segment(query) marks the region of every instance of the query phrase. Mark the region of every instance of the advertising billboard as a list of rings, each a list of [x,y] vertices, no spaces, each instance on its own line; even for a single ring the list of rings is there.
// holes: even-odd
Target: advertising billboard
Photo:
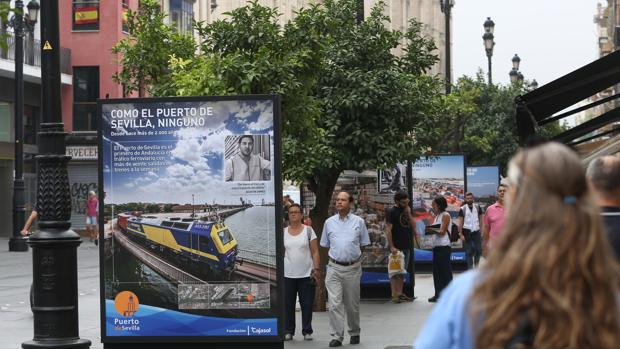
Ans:
[[[478,203],[483,210],[490,205],[496,202],[497,198],[497,191],[500,181],[499,166],[468,166],[466,171],[467,175],[467,181],[466,192],[471,192],[475,198],[475,202]]]
[[[103,233],[100,247],[102,340],[109,343],[134,342],[278,342],[281,334],[282,294],[282,248],[281,203],[279,124],[279,98],[275,96],[232,96],[218,97],[106,100],[100,101],[100,206],[100,228]]]
[[[448,204],[446,211],[450,213],[455,224],[459,210],[464,203],[465,185],[465,160],[463,155],[438,155],[420,158],[412,164],[412,179],[413,195],[412,202],[413,210],[416,221],[416,230],[418,237],[418,245],[415,251],[416,262],[432,262],[432,243],[433,235],[426,234],[426,226],[433,224],[435,216],[431,209],[432,201],[437,196],[444,196]],[[462,241],[452,243],[451,261],[465,261]]]

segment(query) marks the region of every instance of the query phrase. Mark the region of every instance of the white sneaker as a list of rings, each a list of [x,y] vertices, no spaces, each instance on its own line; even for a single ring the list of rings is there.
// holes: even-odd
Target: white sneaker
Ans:
[[[304,339],[304,340],[308,341],[313,340],[313,339],[312,335],[308,333],[309,334],[305,334],[303,335]]]
[[[286,335],[285,333],[284,340],[285,341],[291,341],[293,338],[292,334],[288,333]]]

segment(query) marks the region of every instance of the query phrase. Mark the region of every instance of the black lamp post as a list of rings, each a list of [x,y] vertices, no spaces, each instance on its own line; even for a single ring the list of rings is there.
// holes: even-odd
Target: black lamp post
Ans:
[[[451,34],[450,30],[451,10],[454,5],[454,0],[440,0],[440,5],[441,9],[445,16],[445,46],[446,44],[445,53],[445,74],[446,92],[448,95],[451,91]]]
[[[511,83],[514,84],[518,83],[517,82],[518,76],[519,73],[514,67],[509,73]]]
[[[34,336],[33,340],[22,343],[22,348],[90,348],[91,341],[79,338],[77,283],[77,248],[81,241],[80,236],[70,229],[71,207],[67,166],[70,157],[66,155],[65,134],[61,116],[60,81],[60,58],[58,1],[42,1],[41,12],[42,122],[38,133],[39,141],[39,154],[35,158],[37,162],[37,211],[39,215],[39,231],[32,235],[28,242],[33,251],[33,294]]]
[[[513,69],[517,70],[518,72],[519,68],[521,59],[520,58],[516,53],[512,59],[512,65]]]
[[[14,63],[15,71],[14,85],[15,95],[14,99],[15,137],[15,142],[14,149],[15,153],[13,191],[13,229],[12,236],[9,241],[9,251],[28,251],[28,246],[25,238],[21,236],[20,232],[25,222],[25,188],[23,174],[23,115],[24,103],[23,74],[24,55],[23,42],[23,28],[34,28],[38,15],[39,5],[36,1],[32,0],[27,4],[28,12],[24,19],[23,12],[23,1],[17,0],[15,3],[15,13],[7,25],[14,28],[15,52],[15,59]]]
[[[489,16],[483,25],[485,30],[484,36],[482,36],[486,53],[488,60],[488,84],[492,86],[492,63],[491,59],[493,54],[493,49],[495,44],[494,39],[494,35],[493,35],[495,23],[491,19]]]
[[[510,72],[509,73],[511,84],[522,83],[523,79],[523,76],[519,71],[520,64],[521,60],[520,58],[516,53],[511,60],[512,62],[512,68]]]

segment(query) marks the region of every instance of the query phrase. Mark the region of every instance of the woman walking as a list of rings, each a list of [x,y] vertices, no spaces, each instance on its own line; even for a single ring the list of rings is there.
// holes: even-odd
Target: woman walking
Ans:
[[[570,148],[557,143],[547,143],[520,152],[510,161],[508,173],[509,186],[506,198],[507,219],[500,237],[486,264],[476,271],[468,272],[456,278],[444,292],[416,341],[415,349],[472,348],[498,349],[511,348],[575,349],[580,348],[615,349],[620,343],[619,271],[608,242],[603,234],[600,215],[589,192],[580,159]]]
[[[98,243],[98,236],[99,228],[97,223],[98,207],[98,199],[94,191],[89,191],[87,200],[86,205],[86,228],[89,235],[91,242],[92,240],[96,246]]]
[[[450,261],[451,252],[450,239],[448,234],[451,230],[452,226],[451,215],[446,211],[447,205],[447,200],[442,196],[438,196],[433,200],[432,205],[433,210],[436,214],[435,218],[434,225],[440,225],[439,230],[433,238],[433,255],[432,264],[434,288],[435,292],[434,296],[428,299],[429,302],[437,302],[443,289],[453,280],[452,271]]]
[[[284,230],[284,240],[285,254],[284,263],[285,285],[285,340],[292,340],[295,330],[295,303],[298,295],[302,316],[302,334],[305,340],[312,340],[312,309],[314,301],[315,287],[319,270],[319,258],[317,238],[315,233],[311,227],[302,224],[302,210],[299,204],[293,203],[288,208],[289,225]]]

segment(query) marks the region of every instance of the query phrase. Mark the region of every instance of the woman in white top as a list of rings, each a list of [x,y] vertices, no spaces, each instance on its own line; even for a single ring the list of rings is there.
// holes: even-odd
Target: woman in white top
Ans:
[[[435,295],[427,300],[430,302],[436,302],[438,299],[442,290],[453,280],[450,258],[451,254],[450,240],[448,233],[452,227],[451,215],[445,211],[447,207],[447,200],[442,196],[437,196],[432,203],[432,207],[436,215],[434,224],[441,224],[439,231],[433,238],[433,258],[432,263],[434,287],[435,291]]]
[[[315,287],[319,270],[319,257],[317,237],[312,228],[302,224],[302,210],[300,205],[294,203],[288,208],[289,226],[284,229],[284,241],[285,253],[284,264],[285,286],[285,340],[292,340],[295,330],[295,303],[298,295],[302,316],[302,333],[305,340],[311,340],[313,331],[311,326]]]

